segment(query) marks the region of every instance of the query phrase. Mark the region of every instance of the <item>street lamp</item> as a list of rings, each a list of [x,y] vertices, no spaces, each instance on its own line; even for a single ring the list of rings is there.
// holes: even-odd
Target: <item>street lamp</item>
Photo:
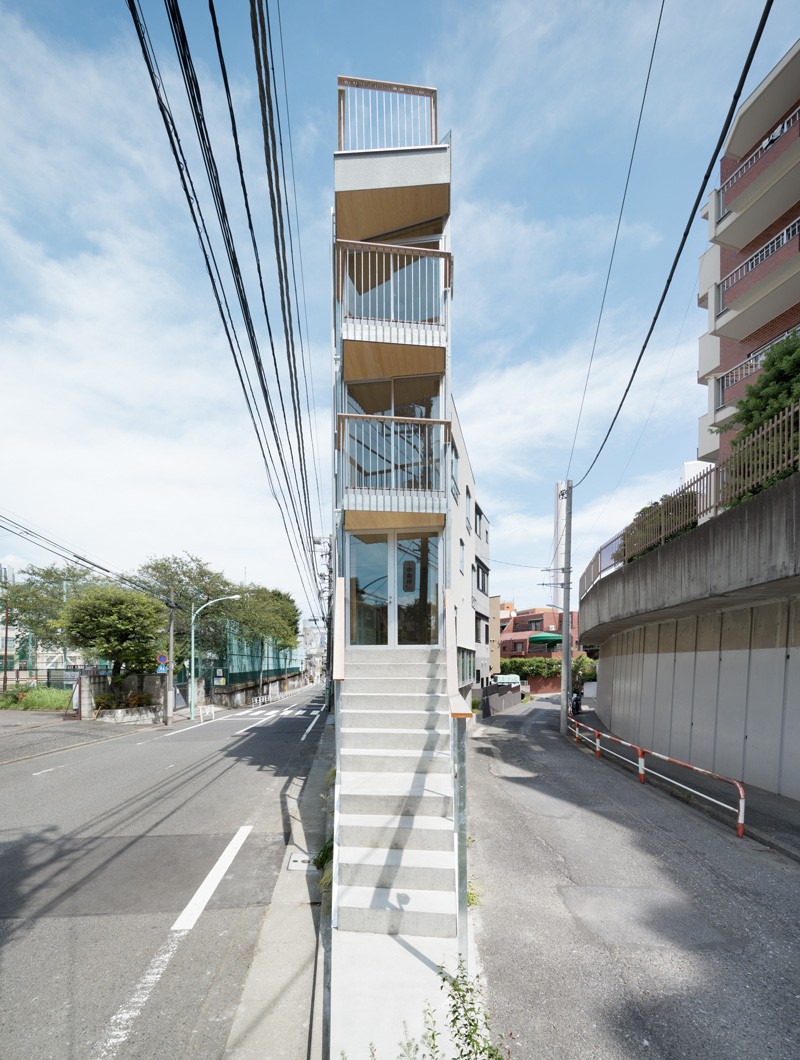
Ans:
[[[195,678],[195,621],[198,614],[207,607],[215,603],[226,600],[237,600],[241,599],[241,594],[232,594],[234,595],[223,596],[210,600],[196,609],[193,602],[191,612],[190,635],[190,682],[189,687],[190,709],[190,720],[194,720],[195,716],[196,693]]]

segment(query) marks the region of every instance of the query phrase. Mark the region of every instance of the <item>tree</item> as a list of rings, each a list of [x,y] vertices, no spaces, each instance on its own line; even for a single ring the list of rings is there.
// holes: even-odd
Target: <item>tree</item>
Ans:
[[[16,624],[24,634],[30,634],[34,642],[48,649],[63,648],[67,646],[62,624],[62,614],[66,602],[95,582],[93,577],[85,568],[73,565],[53,565],[43,567],[27,566],[20,572],[22,581],[1,586],[2,597],[0,603],[13,610]]]
[[[120,676],[123,666],[128,672],[154,669],[159,640],[163,640],[163,634],[167,618],[167,608],[157,600],[142,593],[110,584],[93,584],[68,600],[62,615],[64,633],[68,644],[86,651],[94,657],[112,660],[112,677]]]
[[[188,658],[189,650],[191,611],[193,603],[196,609],[216,597],[233,595],[241,590],[221,572],[215,571],[200,558],[189,553],[179,555],[152,557],[130,577],[163,599],[172,599],[176,603],[174,632],[176,659]],[[232,601],[225,601],[203,612],[201,639],[203,650],[221,658],[225,656],[227,645],[227,620],[233,617]]]
[[[258,587],[241,587],[242,598],[234,605],[233,616],[244,636],[258,640],[260,644],[259,669],[263,678],[265,642],[272,641],[278,651],[287,651],[297,646],[300,612],[291,596],[281,591]]]
[[[718,430],[723,431],[739,428],[738,438],[747,437],[787,407],[800,402],[800,334],[794,330],[784,339],[773,346],[766,354],[759,377],[752,386],[747,386],[745,396],[737,402],[735,414]]]

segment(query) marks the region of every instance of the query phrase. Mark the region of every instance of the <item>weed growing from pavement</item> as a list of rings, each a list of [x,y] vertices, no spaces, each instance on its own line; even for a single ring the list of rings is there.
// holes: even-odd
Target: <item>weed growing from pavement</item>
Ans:
[[[512,1032],[493,1039],[489,1017],[484,1006],[483,995],[479,979],[468,977],[461,957],[456,975],[451,976],[443,967],[438,968],[442,989],[447,991],[448,1009],[446,1021],[451,1041],[457,1053],[443,1052],[440,1044],[441,1034],[433,1008],[427,1003],[424,1013],[424,1030],[420,1039],[414,1039],[409,1034],[407,1024],[403,1022],[403,1038],[398,1044],[397,1060],[444,1060],[452,1054],[457,1060],[511,1060],[510,1043],[516,1039]],[[373,1042],[369,1045],[369,1060],[378,1060],[378,1052]],[[348,1060],[347,1054],[342,1050],[339,1060]]]
[[[477,882],[470,878],[467,880],[467,905],[471,908],[479,905],[483,896],[483,890]]]

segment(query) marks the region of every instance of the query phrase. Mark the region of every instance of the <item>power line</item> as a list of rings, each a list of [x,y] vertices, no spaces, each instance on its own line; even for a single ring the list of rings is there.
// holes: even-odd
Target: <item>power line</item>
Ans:
[[[289,518],[283,482],[288,483],[287,471],[257,345],[251,347],[283,473],[281,478],[269,447],[266,443],[266,432],[236,331],[222,279],[198,198],[165,90],[139,0],[128,0],[128,5],[179,175],[180,180],[198,238],[217,307],[261,453],[271,494],[276,503],[304,594],[313,616],[316,609],[310,600],[306,579],[318,590],[317,573],[309,558],[310,549],[301,545],[303,535],[291,488],[289,498],[294,518]],[[231,236],[226,245],[237,291],[244,300],[243,313],[250,336],[255,337],[240,273],[231,260],[232,242]],[[202,103],[196,83],[187,72],[184,79],[196,124],[202,126]],[[214,198],[225,239],[227,219],[223,202]],[[305,573],[292,542],[293,537],[305,561]],[[213,158],[204,154],[208,172],[214,172]],[[213,196],[215,183],[210,175]],[[181,48],[176,40],[180,58]]]
[[[662,0],[652,47],[632,148],[609,261],[603,292],[579,409],[565,476],[565,480],[569,479],[570,469],[582,416],[588,386],[607,294],[631,175],[654,58],[665,4],[665,0]]]
[[[698,191],[660,298],[640,351],[621,399],[604,438],[591,463],[581,479],[576,482],[574,488],[582,484],[594,467],[607,442],[627,397],[658,320],[669,290],[698,208],[724,141],[732,122],[737,105],[774,1],[766,0],[764,8],[717,142]]]

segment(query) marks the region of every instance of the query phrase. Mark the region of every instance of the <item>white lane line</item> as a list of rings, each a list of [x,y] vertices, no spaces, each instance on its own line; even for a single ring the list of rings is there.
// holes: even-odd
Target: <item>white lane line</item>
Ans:
[[[108,1025],[104,1041],[93,1054],[93,1060],[111,1060],[116,1054],[119,1048],[127,1039],[136,1020],[174,955],[180,943],[188,932],[185,930],[172,934],[167,942],[155,956],[137,985],[129,1001],[119,1009]]]
[[[301,742],[305,741],[307,736],[313,727],[316,723],[319,717],[319,713],[317,713],[304,733],[301,737]]]
[[[189,930],[193,928],[203,910],[252,829],[252,824],[240,828],[172,927],[172,931],[176,932]]]
[[[32,776],[38,776],[55,770],[55,766],[50,768],[46,769],[32,774]]]

